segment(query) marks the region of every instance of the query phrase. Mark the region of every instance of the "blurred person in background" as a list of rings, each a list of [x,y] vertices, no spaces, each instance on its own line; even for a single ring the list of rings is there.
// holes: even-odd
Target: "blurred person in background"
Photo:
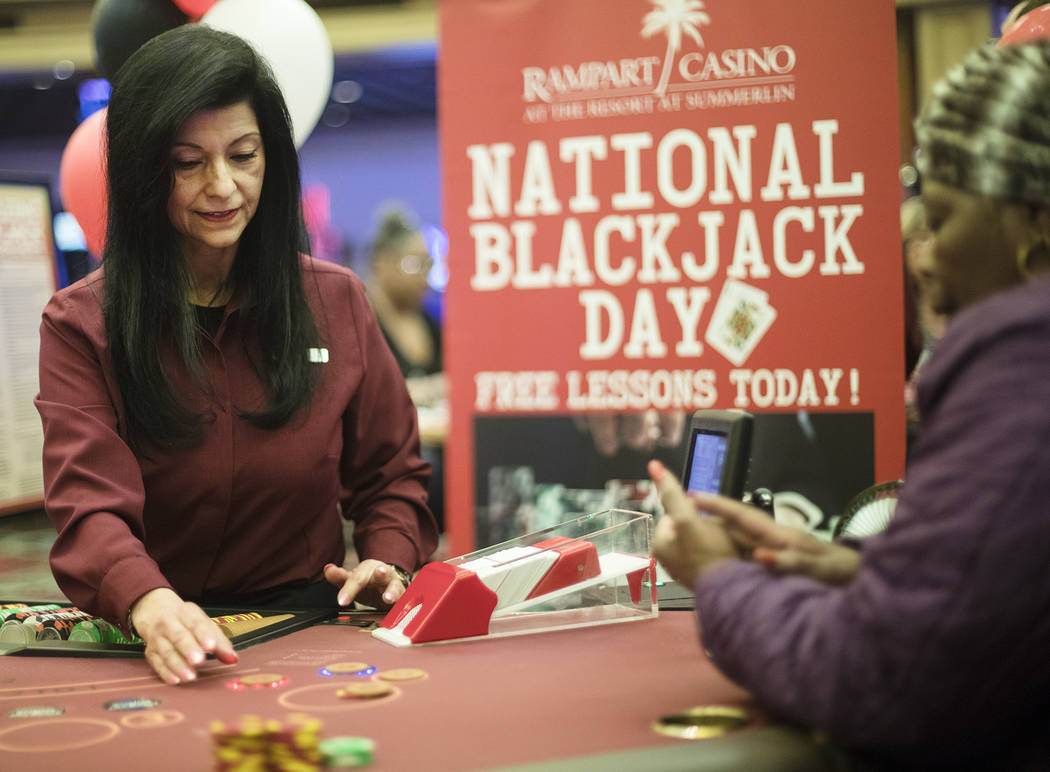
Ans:
[[[440,531],[444,532],[443,448],[448,428],[446,385],[442,361],[442,337],[440,321],[427,311],[424,300],[429,290],[428,275],[433,265],[422,231],[409,213],[401,208],[385,206],[371,246],[371,273],[368,288],[368,295],[384,337],[405,379],[412,399],[418,410],[423,457],[433,465],[433,472],[430,483],[430,507],[438,522]]]
[[[910,447],[917,435],[919,422],[917,399],[917,386],[920,373],[935,345],[944,335],[948,317],[935,310],[931,304],[934,278],[933,248],[934,237],[927,225],[921,196],[913,196],[903,202],[901,208],[902,245],[905,263],[906,303],[906,330],[910,333],[905,398],[908,443]]]

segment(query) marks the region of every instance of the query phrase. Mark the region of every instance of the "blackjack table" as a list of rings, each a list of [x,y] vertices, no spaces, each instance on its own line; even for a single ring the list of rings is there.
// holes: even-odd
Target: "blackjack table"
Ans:
[[[222,769],[214,755],[216,726],[237,728],[249,716],[276,723],[314,721],[322,738],[367,738],[373,745],[368,770],[673,770],[684,769],[817,770],[825,768],[822,746],[803,733],[769,721],[748,694],[725,679],[705,657],[698,640],[694,615],[688,611],[664,611],[650,619],[551,632],[400,648],[374,638],[370,632],[382,616],[364,613],[298,615],[279,630],[235,642],[240,660],[231,666],[209,660],[200,667],[196,680],[171,687],[155,677],[140,653],[115,647],[8,646],[0,657],[0,770],[151,770],[155,772]]]

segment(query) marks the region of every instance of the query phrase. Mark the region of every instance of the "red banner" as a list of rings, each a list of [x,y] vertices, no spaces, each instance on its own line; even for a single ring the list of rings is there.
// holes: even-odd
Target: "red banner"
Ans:
[[[440,14],[439,106],[445,219],[451,242],[445,338],[453,420],[447,452],[447,515],[453,555],[504,534],[477,531],[478,492],[497,485],[479,437],[496,449],[523,436],[518,419],[586,414],[689,413],[709,407],[787,414],[808,434],[817,415],[863,416],[867,432],[844,431],[859,456],[875,459],[864,474],[879,481],[900,475],[904,456],[902,268],[900,250],[894,2],[830,3],[808,0],[444,0]],[[532,452],[571,465],[573,448],[552,437]],[[645,478],[642,462],[626,477]]]

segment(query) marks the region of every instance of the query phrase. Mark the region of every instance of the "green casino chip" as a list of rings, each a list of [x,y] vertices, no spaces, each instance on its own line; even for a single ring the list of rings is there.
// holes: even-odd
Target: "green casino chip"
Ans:
[[[69,640],[75,642],[82,642],[128,644],[140,642],[140,639],[130,640],[115,626],[101,619],[94,619],[77,623],[72,629],[69,636]]]
[[[349,768],[366,766],[372,762],[375,745],[371,738],[359,737],[333,737],[321,741],[319,745],[325,765],[330,768]]]

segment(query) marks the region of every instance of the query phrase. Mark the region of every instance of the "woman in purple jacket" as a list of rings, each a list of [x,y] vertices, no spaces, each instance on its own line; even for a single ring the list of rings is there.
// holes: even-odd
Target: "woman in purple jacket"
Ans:
[[[1009,47],[979,49],[940,83],[916,123],[926,213],[935,241],[929,293],[935,311],[952,316],[945,337],[927,363],[918,391],[922,430],[909,458],[907,480],[888,530],[851,547],[827,544],[781,526],[738,502],[708,494],[688,498],[662,465],[649,466],[669,514],[658,526],[653,550],[675,579],[694,588],[703,644],[716,664],[778,715],[825,733],[840,744],[901,766],[969,768],[1046,768],[1050,719],[1050,163],[1050,41]]]

